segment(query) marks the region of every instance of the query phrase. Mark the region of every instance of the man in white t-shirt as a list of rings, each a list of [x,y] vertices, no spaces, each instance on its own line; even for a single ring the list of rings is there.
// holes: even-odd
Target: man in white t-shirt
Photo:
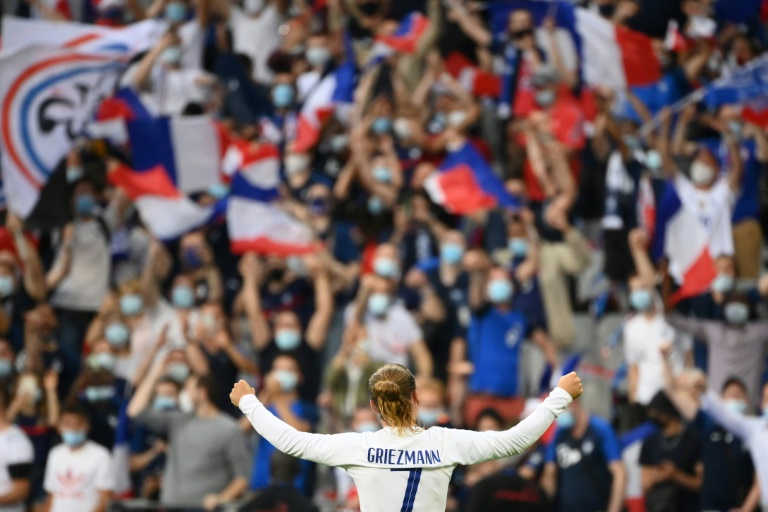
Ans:
[[[279,29],[285,19],[277,6],[278,2],[270,0],[245,0],[242,9],[234,3],[229,7],[229,24],[232,34],[232,44],[234,52],[247,55],[252,60],[252,79],[256,82],[264,84],[271,84],[274,74],[268,65],[269,57],[279,48],[281,40]]]
[[[364,278],[356,301],[348,307],[345,313],[345,336],[352,336],[359,333],[358,329],[364,329],[367,340],[364,344],[364,348],[370,358],[375,361],[385,361],[404,365],[408,365],[408,355],[412,357],[420,376],[432,376],[432,358],[422,336],[422,332],[412,315],[393,295],[394,282],[381,277],[369,275]]]
[[[58,429],[64,443],[53,448],[49,454],[45,474],[44,487],[48,495],[46,507],[49,512],[105,512],[111,496],[114,481],[111,456],[109,450],[87,439],[89,422],[85,412],[79,404],[62,407]]]
[[[32,444],[22,430],[6,420],[6,409],[11,400],[5,388],[0,387],[0,512],[23,512],[25,508],[25,501],[30,494],[34,455]]]

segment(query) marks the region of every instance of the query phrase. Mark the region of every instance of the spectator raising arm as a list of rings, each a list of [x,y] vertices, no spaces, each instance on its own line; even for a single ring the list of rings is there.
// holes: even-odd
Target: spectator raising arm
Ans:
[[[321,351],[326,342],[329,327],[333,316],[334,308],[334,304],[328,272],[322,259],[317,256],[309,256],[305,258],[305,263],[312,277],[315,294],[315,310],[309,322],[305,335],[307,343],[316,351]]]
[[[241,259],[239,266],[239,270],[243,278],[243,283],[241,291],[241,296],[244,309],[249,323],[253,344],[256,350],[260,351],[265,349],[272,337],[272,330],[265,316],[261,305],[260,290],[262,275],[262,268],[261,263],[258,258],[254,253],[247,253]]]
[[[21,261],[23,272],[23,283],[26,293],[35,301],[40,301],[44,300],[47,294],[46,285],[42,265],[37,250],[29,241],[24,233],[22,220],[14,213],[8,212],[6,220],[6,226],[11,234],[16,251]]]

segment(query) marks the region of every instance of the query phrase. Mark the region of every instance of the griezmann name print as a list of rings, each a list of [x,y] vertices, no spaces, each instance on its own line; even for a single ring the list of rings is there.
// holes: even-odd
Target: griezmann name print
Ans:
[[[367,462],[374,464],[379,464],[399,466],[416,466],[436,464],[441,462],[440,450],[410,450],[392,449],[376,448],[370,447],[367,453]]]

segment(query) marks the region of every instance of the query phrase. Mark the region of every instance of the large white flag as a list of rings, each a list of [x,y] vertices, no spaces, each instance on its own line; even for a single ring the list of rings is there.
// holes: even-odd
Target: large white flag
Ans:
[[[111,94],[126,63],[125,59],[114,55],[77,53],[74,49],[33,46],[0,55],[0,153],[2,157],[2,173],[9,208],[24,217],[28,216],[36,204],[40,191],[56,167],[71,149],[102,100]]]

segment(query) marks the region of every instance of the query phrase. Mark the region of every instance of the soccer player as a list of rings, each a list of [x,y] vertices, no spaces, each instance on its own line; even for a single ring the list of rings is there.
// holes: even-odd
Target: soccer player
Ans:
[[[256,399],[255,390],[242,380],[235,385],[230,395],[231,401],[243,411],[259,434],[278,449],[290,455],[330,466],[345,468],[355,482],[359,493],[361,508],[367,512],[411,512],[415,510],[431,512],[445,511],[449,480],[456,465],[468,465],[521,453],[536,442],[552,423],[583,391],[581,380],[574,372],[561,378],[557,387],[531,415],[510,430],[477,432],[437,427],[423,429],[417,422],[419,403],[414,376],[406,367],[395,364],[386,364],[369,379],[370,405],[381,420],[384,428],[375,432],[323,435],[300,432],[275,417]]]

